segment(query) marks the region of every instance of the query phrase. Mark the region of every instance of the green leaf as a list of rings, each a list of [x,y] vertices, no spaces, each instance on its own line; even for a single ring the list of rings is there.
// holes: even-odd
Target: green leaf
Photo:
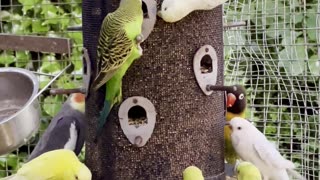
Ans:
[[[34,19],[32,22],[32,31],[35,32],[45,32],[49,31],[49,26],[45,25],[42,24],[41,20],[37,19]]]
[[[2,10],[0,12],[0,21],[8,21],[9,20],[11,15],[8,11]]]
[[[75,88],[77,87],[75,83],[71,80],[70,75],[62,75],[57,81],[57,85],[59,88],[70,89]]]
[[[309,9],[307,14],[306,23],[306,27],[308,28],[307,30],[307,34],[310,39],[310,40],[317,41],[317,31],[320,31],[316,29],[320,23],[320,21],[316,14],[317,12],[317,10],[313,8],[314,9]]]
[[[58,95],[54,96],[49,96],[45,98],[43,106],[43,110],[49,115],[52,117],[54,117],[60,110],[61,109],[63,100],[61,95]]]
[[[4,53],[0,54],[0,64],[7,66],[15,61],[15,57],[14,57],[12,52],[5,51],[7,52],[2,52]]]
[[[30,61],[31,57],[30,53],[27,51],[16,51],[15,58],[16,66],[19,67],[25,67],[28,63]]]
[[[32,9],[36,5],[41,1],[39,0],[17,0],[23,5],[23,9],[22,9],[24,14],[26,14],[28,10]]]
[[[52,55],[48,55],[44,56],[44,57],[42,61],[43,61],[41,68],[40,67],[41,72],[48,73],[54,73],[58,72],[63,69],[62,68],[58,62],[57,62],[55,57]]]
[[[285,69],[290,75],[294,75],[295,76],[299,75],[304,72],[305,67],[304,69],[305,59],[306,61],[307,57],[305,53],[305,48],[302,46],[286,46],[286,48],[281,51],[280,52],[278,58],[279,56],[279,65],[285,68]],[[301,38],[300,40],[299,38],[297,43],[303,43],[304,40]]]
[[[318,55],[314,55],[310,57],[308,61],[308,66],[310,71],[312,75],[319,76],[320,76],[320,58],[319,60]]]

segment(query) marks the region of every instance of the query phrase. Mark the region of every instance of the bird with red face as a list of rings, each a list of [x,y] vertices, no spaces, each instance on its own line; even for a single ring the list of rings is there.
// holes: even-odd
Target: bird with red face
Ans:
[[[221,86],[216,85],[210,87],[209,90],[218,91],[222,91],[226,92],[226,121],[230,121],[232,118],[236,117],[240,117],[244,118],[245,117],[246,105],[246,92],[245,88],[241,85]],[[235,165],[236,161],[237,158],[238,160],[238,156],[233,147],[231,141],[231,132],[229,128],[224,126],[225,151],[225,157],[226,161],[230,164]]]

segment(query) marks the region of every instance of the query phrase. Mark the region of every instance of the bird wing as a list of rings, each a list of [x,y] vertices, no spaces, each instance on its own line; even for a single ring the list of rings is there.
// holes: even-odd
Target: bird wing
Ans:
[[[292,162],[287,160],[283,158],[276,148],[268,141],[267,142],[261,141],[258,143],[253,144],[254,149],[260,158],[262,160],[269,166],[271,166],[275,168],[283,169],[284,168],[288,168],[286,163],[290,163],[294,164]]]
[[[129,39],[124,28],[124,23],[121,19],[117,18],[117,14],[111,13],[106,18],[103,23],[101,29],[97,51],[98,52],[97,63],[97,71],[98,73],[93,83],[93,86],[95,90],[99,89],[100,87],[113,77],[116,72],[123,64],[128,58],[132,52],[133,42],[131,39]]]
[[[60,117],[54,127],[51,128],[50,131],[46,132],[46,136],[45,136],[39,140],[39,144],[38,148],[34,150],[36,152],[32,152],[32,156],[30,156],[29,160],[33,159],[42,154],[49,151],[58,149],[62,149],[66,148],[74,151],[76,147],[77,137],[78,139],[79,127],[78,122],[76,118],[72,116],[63,116],[65,117]]]

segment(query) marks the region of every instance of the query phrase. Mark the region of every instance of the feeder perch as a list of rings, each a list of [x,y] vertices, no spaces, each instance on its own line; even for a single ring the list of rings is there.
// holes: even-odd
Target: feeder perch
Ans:
[[[210,45],[204,45],[197,51],[194,57],[193,64],[194,72],[197,82],[201,89],[207,96],[212,94],[213,91],[211,91],[207,89],[207,85],[215,85],[217,81],[218,62],[216,52],[214,48]]]
[[[132,144],[138,147],[141,147],[145,145],[151,136],[153,132],[155,126],[156,118],[156,113],[154,105],[146,98],[139,96],[134,96],[126,99],[121,105],[118,112],[118,115],[121,127],[124,133],[130,142]]]

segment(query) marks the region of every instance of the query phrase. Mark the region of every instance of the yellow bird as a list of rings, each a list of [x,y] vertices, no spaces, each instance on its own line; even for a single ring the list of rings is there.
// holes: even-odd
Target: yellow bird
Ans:
[[[190,166],[186,168],[183,172],[183,180],[204,180],[204,178],[202,172],[198,167],[194,166]]]
[[[84,164],[80,162],[78,158],[73,151],[65,149],[58,149],[60,150],[55,150],[44,153],[36,158],[23,165],[17,172],[16,174],[2,179],[3,180],[91,180],[92,176],[90,171]]]
[[[238,180],[262,180],[261,174],[258,168],[251,163],[249,162],[244,161],[242,162],[237,162],[235,168]]]

